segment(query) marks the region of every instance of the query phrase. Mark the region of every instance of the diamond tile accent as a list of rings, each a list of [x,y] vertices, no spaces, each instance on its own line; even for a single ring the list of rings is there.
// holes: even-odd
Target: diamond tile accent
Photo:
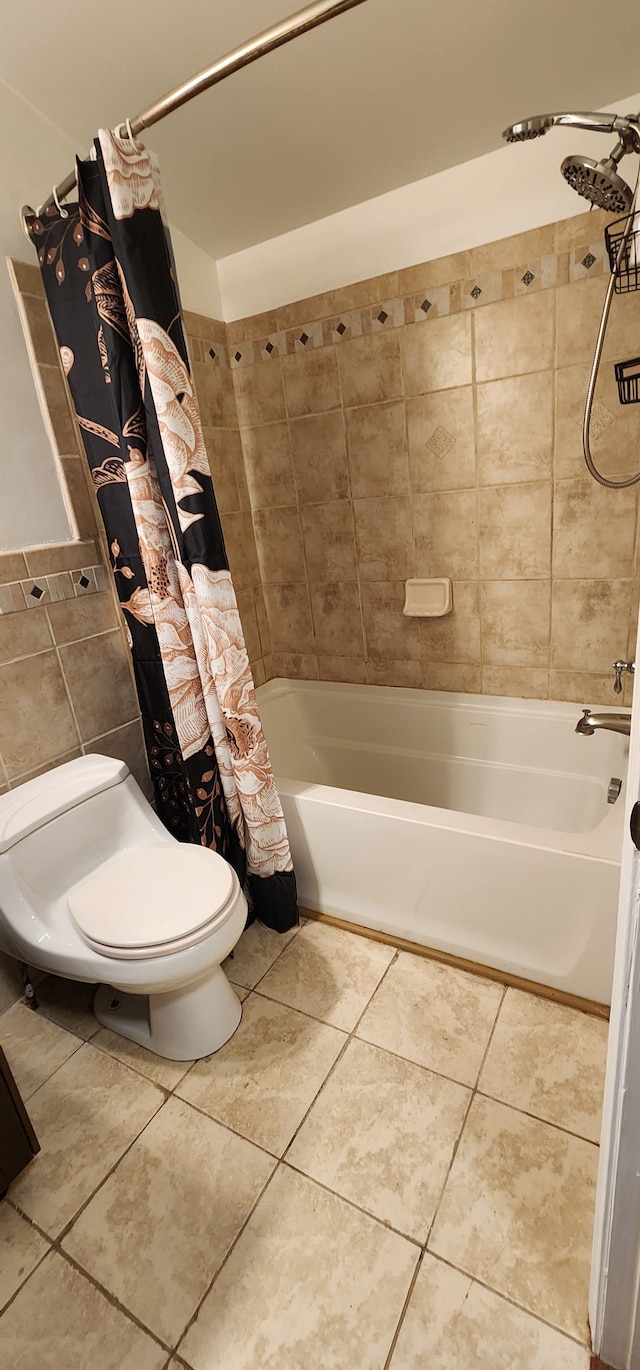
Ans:
[[[600,402],[596,401],[593,406],[591,419],[590,432],[592,440],[596,441],[614,421],[614,415]]]
[[[211,358],[213,360],[215,360],[217,354],[213,348],[210,348],[208,354]]]
[[[419,306],[425,315],[428,313],[432,306],[431,301],[425,298],[422,302],[420,306]]]
[[[346,331],[346,325],[342,321],[336,326],[336,331],[342,336]]]
[[[588,270],[593,266],[597,259],[590,251],[585,256],[580,263]]]
[[[89,579],[83,574],[79,579],[78,584],[85,590],[89,585]]]
[[[521,279],[523,283],[527,286],[529,286],[535,278],[534,273],[528,270],[524,274]]]
[[[443,426],[438,425],[433,432],[426,445],[433,455],[440,459],[444,458],[456,441],[455,437],[447,430]]]
[[[38,601],[41,599],[45,592],[38,584],[34,584],[30,592],[31,597]]]
[[[382,324],[384,324],[389,316],[386,311],[383,309],[381,309],[377,316],[378,321]]]
[[[482,292],[481,288],[477,285],[472,288],[470,292],[470,296],[474,299],[478,299]]]
[[[309,335],[304,331],[300,336],[299,340],[302,345],[306,347],[306,344],[309,340]]]
[[[274,345],[270,340],[265,346],[265,350],[270,356],[274,349]]]
[[[236,351],[234,354],[234,358],[236,362],[240,361],[242,357],[242,353],[240,351]]]

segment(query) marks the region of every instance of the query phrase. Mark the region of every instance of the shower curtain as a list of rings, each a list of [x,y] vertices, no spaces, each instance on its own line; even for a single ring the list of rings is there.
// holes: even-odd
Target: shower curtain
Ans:
[[[29,218],[29,233],[36,249],[50,309],[107,536],[116,584],[128,631],[158,814],[179,840],[201,843],[222,854],[235,868],[258,918],[280,932],[297,923],[296,886],[284,820],[262,729],[234,593],[187,354],[175,269],[155,156],[141,145],[100,129],[93,159],[78,163],[78,204]]]

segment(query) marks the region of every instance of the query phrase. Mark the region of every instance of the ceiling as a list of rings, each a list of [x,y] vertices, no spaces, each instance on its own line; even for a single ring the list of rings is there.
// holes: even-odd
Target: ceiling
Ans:
[[[159,153],[169,217],[174,224],[216,259],[501,146],[500,129],[517,118],[548,109],[598,108],[639,87],[640,39],[636,0],[618,0],[614,11],[620,43],[611,41],[611,8],[596,0],[539,0],[533,5],[510,0],[370,0],[245,69],[148,131],[145,141]],[[97,126],[118,124],[247,38],[300,7],[292,0],[112,0],[108,6],[91,0],[79,7],[76,0],[36,0],[35,5],[13,5],[4,9],[0,76],[66,133],[85,153]],[[34,186],[34,199],[45,194],[46,186]],[[59,166],[60,180],[71,167]]]

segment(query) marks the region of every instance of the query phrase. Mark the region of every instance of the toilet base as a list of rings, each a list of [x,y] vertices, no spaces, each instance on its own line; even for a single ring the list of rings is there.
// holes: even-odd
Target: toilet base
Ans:
[[[133,994],[105,985],[98,986],[93,1005],[95,1016],[103,1026],[141,1045],[163,1058],[180,1061],[191,1061],[212,1054],[226,1043],[238,1027],[242,1014],[241,1003],[221,967],[217,965],[204,980],[173,991],[149,995]]]

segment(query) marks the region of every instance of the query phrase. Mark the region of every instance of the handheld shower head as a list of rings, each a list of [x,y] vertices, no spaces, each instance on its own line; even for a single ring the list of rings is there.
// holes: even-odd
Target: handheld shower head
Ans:
[[[596,132],[617,134],[618,141],[610,156],[597,162],[589,158],[576,155],[565,158],[561,167],[562,173],[570,186],[593,205],[622,215],[630,212],[633,202],[633,193],[628,185],[618,174],[618,164],[623,156],[631,152],[640,153],[640,115],[622,116],[592,112],[566,112],[534,116],[509,127],[501,135],[508,142],[528,141],[541,136],[554,126],[568,126]]]
[[[631,211],[633,200],[633,193],[630,187],[617,173],[617,162],[611,157],[598,162],[586,157],[573,155],[565,158],[561,165],[562,174],[573,189],[593,205],[606,211],[624,215]]]

